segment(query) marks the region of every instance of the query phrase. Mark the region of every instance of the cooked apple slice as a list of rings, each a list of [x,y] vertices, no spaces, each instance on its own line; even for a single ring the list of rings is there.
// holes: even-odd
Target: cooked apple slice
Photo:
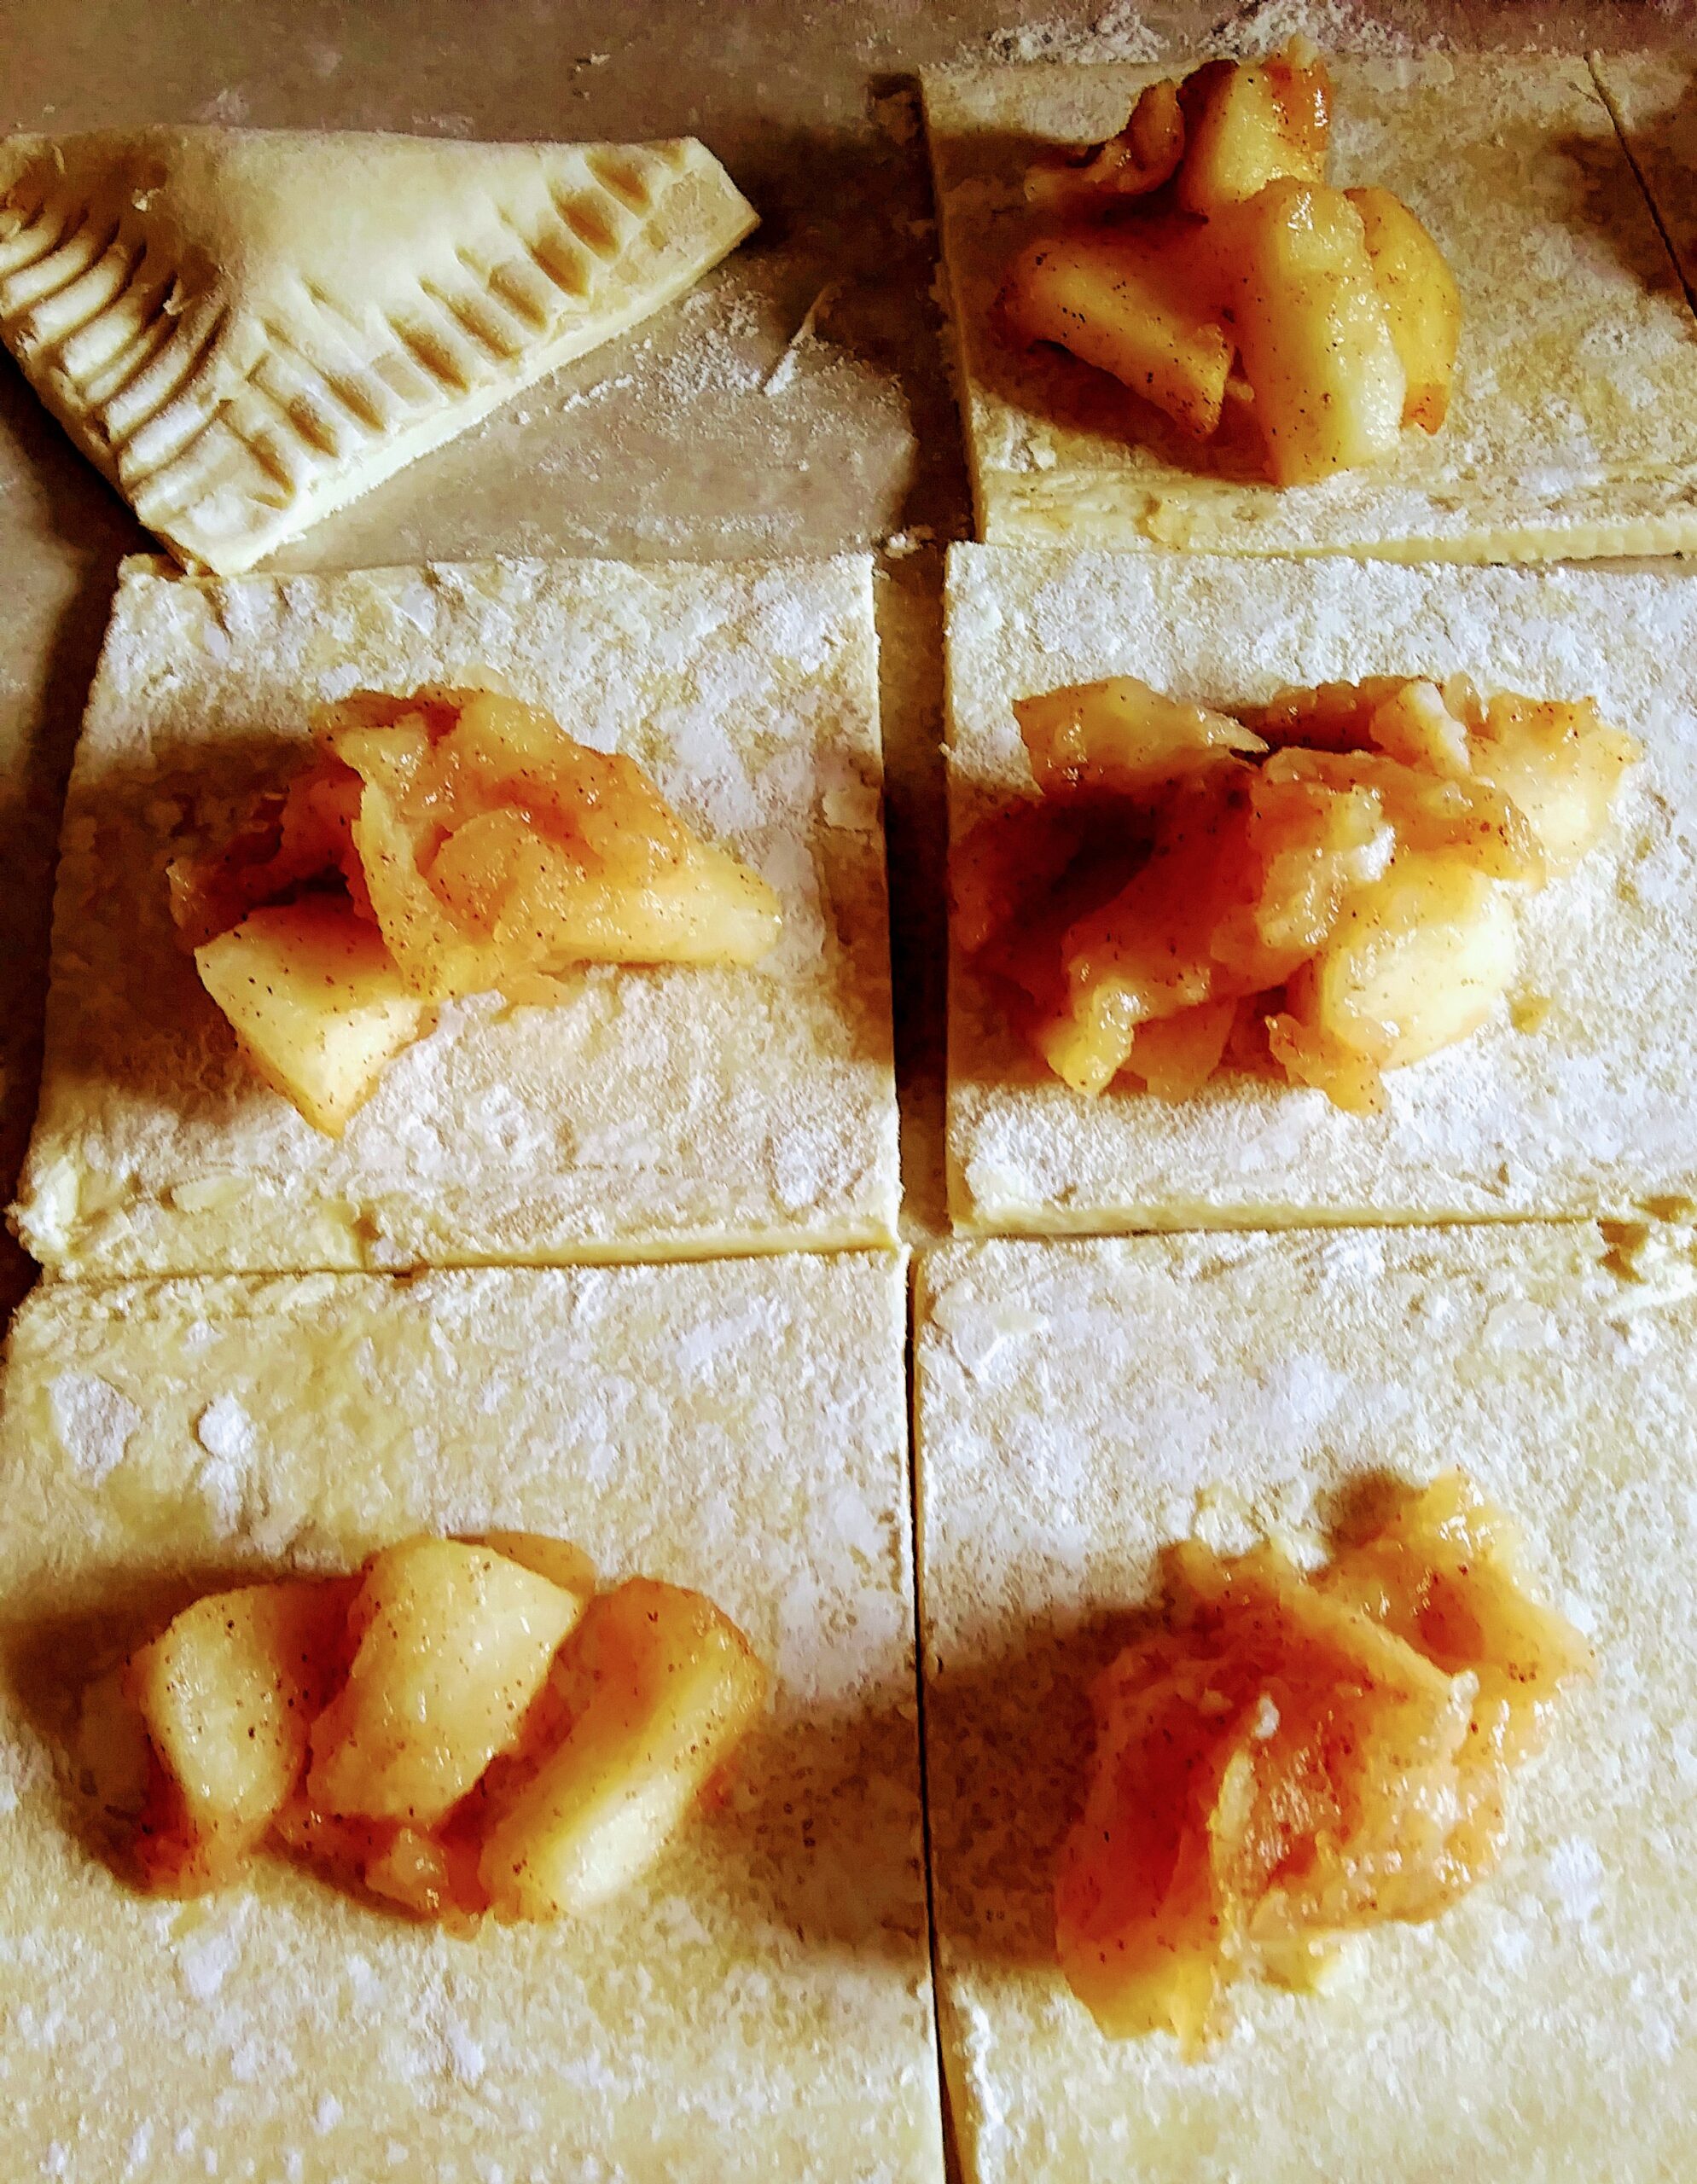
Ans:
[[[1065,1978],[1110,2038],[1170,2029],[1193,2055],[1214,2028],[1222,1989],[1241,1970],[1269,1894],[1298,1893],[1310,1933],[1430,1909],[1416,1895],[1442,1852],[1456,1753],[1467,1734],[1466,1691],[1402,1640],[1309,1587],[1277,1549],[1267,1548],[1227,1563],[1192,1539],[1165,1558],[1172,1599],[1167,1623],[1133,1643],[1097,1680],[1090,1693],[1097,1734],[1083,1811],[1061,1850],[1055,1884],[1055,1949]]]
[[[1371,747],[1369,724],[1375,711],[1403,688],[1407,678],[1398,676],[1367,677],[1357,682],[1332,682],[1316,686],[1285,688],[1265,704],[1238,707],[1238,717],[1270,747],[1280,750],[1292,745],[1336,753]]]
[[[1313,481],[1387,455],[1398,443],[1408,380],[1394,342],[1368,250],[1362,216],[1340,192],[1289,177],[1274,180],[1229,214],[1230,253],[1238,274],[1235,323],[1243,369],[1252,387],[1274,481],[1282,485]]]
[[[1477,777],[1448,778],[1373,752],[1341,755],[1296,748],[1276,752],[1262,770],[1267,781],[1322,783],[1340,793],[1365,789],[1377,796],[1386,819],[1394,827],[1398,847],[1417,853],[1437,852],[1453,856],[1491,877],[1539,887],[1546,875],[1546,859],[1529,821],[1514,800],[1488,781]]]
[[[1476,868],[1451,857],[1399,851],[1382,880],[1354,894],[1341,909],[1332,934],[1289,990],[1290,1014],[1302,1023],[1386,1068],[1411,1063],[1467,1036],[1481,1024],[1513,980],[1518,954],[1517,927],[1508,892]]]
[[[1642,757],[1642,746],[1631,735],[1603,722],[1591,700],[1572,702],[1543,700],[1506,694],[1488,701],[1483,729],[1471,741],[1473,772],[1511,799],[1530,823],[1550,870],[1560,874],[1571,870],[1602,836],[1624,770]]]
[[[1178,82],[1167,78],[1148,86],[1140,95],[1124,129],[1116,136],[1063,162],[1046,161],[1028,168],[1024,183],[1027,201],[1048,212],[1084,214],[1152,191],[1170,179],[1178,166],[1186,139]]]
[[[558,1647],[584,1612],[583,1598],[488,1548],[427,1537],[382,1551],[369,1563],[348,1618],[357,1646],[346,1682],[313,1727],[308,1792],[314,1804],[334,1814],[431,1827],[471,1788],[493,1757],[514,1741]]]
[[[1330,933],[1341,902],[1351,890],[1382,877],[1395,848],[1395,836],[1380,796],[1372,787],[1284,776],[1263,767],[1252,780],[1245,827],[1220,843],[1220,867],[1213,883],[1210,955],[1233,994],[1243,995],[1282,984]]]
[[[416,999],[440,1000],[493,988],[498,984],[485,955],[433,889],[419,867],[417,839],[404,817],[400,799],[384,780],[367,779],[353,832],[374,912],[404,991]]]
[[[1116,378],[1200,441],[1211,436],[1218,425],[1234,348],[1220,322],[1224,302],[1197,223],[1154,220],[1038,238],[1016,258],[1002,292],[999,311],[1007,331],[1022,343],[1050,341]]]
[[[436,894],[474,927],[481,914],[489,917],[486,953],[504,990],[516,972],[551,975],[589,961],[751,965],[770,950],[780,926],[776,897],[766,884],[719,846],[692,839],[637,880],[609,871],[599,854],[558,845],[506,812],[492,812],[469,819],[443,843],[430,871]]]
[[[178,1615],[159,1638],[132,1655],[126,1681],[153,1746],[174,1789],[186,1832],[144,1827],[137,1846],[142,1864],[154,1885],[170,1885],[169,1865],[195,1866],[203,1882],[228,1869],[255,1845],[293,1789],[305,1763],[311,1727],[338,1672],[351,1588],[342,1582],[304,1580],[259,1584],[207,1595]]]
[[[1442,252],[1414,212],[1389,190],[1363,187],[1344,193],[1362,218],[1367,249],[1393,341],[1408,380],[1402,421],[1435,433],[1447,415],[1461,327],[1461,299],[1454,276]]]
[[[245,824],[212,851],[175,858],[167,868],[171,913],[184,945],[192,950],[240,923],[255,908],[282,900],[330,873],[339,873],[357,909],[369,911],[351,830],[358,809],[360,781],[340,759],[327,752],[294,777],[285,789],[259,796]]]
[[[1186,78],[1180,93],[1185,127],[1184,149],[1176,185],[1177,200],[1185,211],[1208,216],[1252,197],[1276,177],[1322,183],[1326,175],[1331,90],[1328,71],[1317,55],[1299,50],[1294,40],[1283,53],[1254,63],[1218,61],[1206,64]]]
[[[1046,795],[1086,787],[1131,797],[1162,787],[1178,773],[1215,757],[1261,753],[1267,746],[1232,717],[1166,696],[1135,677],[1124,676],[1015,700],[1014,709],[1037,783]]]
[[[411,991],[431,999],[497,989],[513,999],[559,998],[550,982],[584,961],[752,964],[771,949],[782,925],[779,901],[765,882],[724,850],[694,835],[631,758],[579,745],[547,715],[501,692],[432,690],[417,694],[418,710],[396,712],[406,701],[360,693],[325,716],[320,733],[365,783],[354,835],[375,918]]]
[[[1147,1021],[1137,1027],[1129,1057],[1129,1067],[1142,1079],[1149,1093],[1169,1102],[1179,1103],[1196,1095],[1219,1066],[1236,1016],[1236,998],[1206,1002],[1167,1018]]]
[[[1474,1765],[1515,1764],[1539,1747],[1546,1708],[1565,1681],[1591,1668],[1592,1651],[1565,1618],[1524,1589],[1515,1527],[1462,1472],[1452,1469],[1406,1503],[1380,1531],[1342,1554],[1322,1576],[1321,1585],[1413,1644],[1447,1673],[1477,1676],[1473,1738],[1462,1757]]]
[[[1380,1060],[1311,1021],[1311,982],[1305,972],[1291,981],[1287,996],[1293,1007],[1264,1019],[1268,1054],[1293,1084],[1304,1084],[1322,1091],[1335,1106],[1352,1114],[1372,1115],[1383,1112],[1385,1095]]]
[[[228,1019],[254,1070],[320,1130],[336,1136],[371,1093],[386,1063],[427,1028],[428,1006],[407,989],[378,932],[343,901],[307,897],[295,903],[254,910],[241,924],[195,950],[195,961],[204,986]]]
[[[1030,1031],[1035,1051],[1070,1089],[1093,1098],[1102,1093],[1130,1058],[1140,1027],[1150,1021],[1151,996],[1145,984],[1093,966],[1075,979],[1065,1006],[1054,1013],[1036,1016]],[[1210,982],[1206,966],[1192,965],[1185,985],[1172,989],[1171,1013],[1199,1005],[1206,998]]]
[[[640,1577],[596,1599],[555,1670],[571,1726],[563,1741],[517,1791],[485,1835],[479,1874],[497,1917],[546,1919],[587,1910],[621,1888],[649,1864],[764,1704],[768,1674],[734,1623],[701,1594]]]
[[[566,1592],[578,1596],[585,1606],[593,1595],[597,1583],[595,1565],[585,1552],[569,1542],[547,1536],[512,1531],[497,1531],[483,1534],[478,1543],[543,1577]]]
[[[1472,762],[1467,726],[1449,707],[1440,686],[1427,679],[1415,678],[1407,681],[1371,712],[1367,725],[1368,741],[1387,757],[1406,765],[1423,769],[1441,778],[1462,781],[1472,775]]]

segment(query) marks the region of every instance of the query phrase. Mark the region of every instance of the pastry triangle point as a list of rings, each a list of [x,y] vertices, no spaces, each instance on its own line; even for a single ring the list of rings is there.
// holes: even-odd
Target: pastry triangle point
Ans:
[[[477,421],[514,393],[681,294],[751,230],[756,216],[715,158],[694,138],[637,144],[475,143],[394,136],[183,127],[0,140],[0,334],[46,405],[147,523],[185,563],[234,574]]]

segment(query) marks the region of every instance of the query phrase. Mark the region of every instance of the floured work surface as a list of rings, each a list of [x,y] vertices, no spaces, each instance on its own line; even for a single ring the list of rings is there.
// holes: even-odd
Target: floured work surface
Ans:
[[[1685,1252],[1617,1274],[1586,1227],[946,1247],[924,1262],[918,1355],[927,1757],[943,2042],[964,2173],[973,2180],[1136,2177],[1141,2184],[1497,2176],[1555,2184],[1642,2184],[1682,2172],[1697,2126],[1697,2020],[1689,1978],[1697,1810],[1689,1780],[1697,1726],[1697,1277]],[[1162,1544],[1194,1535],[1230,1554],[1273,1535],[1321,1554],[1385,1475],[1415,1487],[1458,1465],[1520,1525],[1527,1583],[1586,1633],[1597,1670],[1561,1693],[1545,1752],[1515,1775],[1502,1865],[1431,1925],[1383,1926],[1351,1941],[1329,1986],[1305,1996],[1248,1982],[1231,1989],[1235,2024],[1200,2062],[1183,2062],[1171,2035],[1106,2042],[1054,1966],[1054,1854],[1074,1814],[1090,1740],[1089,1681],[1133,1635]]]
[[[331,576],[189,582],[132,564],[120,594],[72,777],[58,887],[43,1104],[21,1188],[21,1234],[43,1263],[81,1275],[656,1258],[892,1240],[898,1191],[875,661],[869,562],[851,559],[739,569],[504,561]],[[309,745],[312,706],[350,689],[471,681],[490,668],[580,740],[635,757],[688,822],[759,870],[783,900],[780,945],[753,971],[592,969],[561,1007],[505,1009],[494,996],[444,1008],[436,1031],[398,1058],[339,1141],[319,1134],[249,1072],[171,926],[164,872],[191,829]]]
[[[1697,988],[1697,586],[1682,575],[1429,567],[1200,556],[1071,555],[962,547],[951,558],[948,627],[952,838],[1032,788],[1011,704],[1021,696],[1119,673],[1222,707],[1269,700],[1281,687],[1385,674],[1471,676],[1481,691],[1595,700],[1604,717],[1642,739],[1644,757],[1625,776],[1606,837],[1578,868],[1533,896],[1514,891],[1521,961],[1510,1001],[1464,1041],[1386,1076],[1386,1109],[1376,1118],[1342,1112],[1318,1092],[1233,1073],[1177,1106],[1119,1085],[1089,1101],[1051,1074],[1008,1021],[1002,997],[956,956],[950,967],[949,1147],[951,1211],[961,1228],[1050,1232],[1664,1212],[1697,1195],[1697,1094],[1688,1060]]]
[[[325,2180],[389,2174],[396,2141],[446,2184],[509,2177],[938,2179],[941,2169],[915,1742],[901,1260],[883,1256],[642,1269],[435,1273],[407,1283],[337,1276],[40,1289],[17,1321],[0,1451],[0,1592],[5,1615],[0,1719],[0,1936],[10,2031],[0,2059],[0,2172],[49,2175],[62,2148],[84,2184],[148,2172]],[[776,1675],[772,1713],[742,1748],[729,1804],[690,1819],[657,1868],[594,1915],[554,1926],[482,1926],[462,1940],[363,1905],[279,1861],[258,1860],[248,1880],[188,1906],[134,1895],[84,1845],[55,1772],[77,1676],[96,1644],[234,1572],[346,1567],[395,1537],[505,1525],[574,1538],[609,1579],[639,1571],[706,1590],[741,1624]]]
[[[1334,61],[1333,178],[1336,186],[1380,185],[1404,198],[1433,235],[1460,286],[1464,322],[1448,422],[1435,437],[1407,427],[1393,461],[1297,488],[1199,467],[1212,458],[1109,378],[1054,351],[1017,352],[997,340],[988,317],[1008,264],[1036,222],[1020,191],[1023,171],[1040,153],[1106,138],[1120,129],[1140,88],[1167,72],[1152,66],[978,70],[927,74],[926,97],[981,538],[995,543],[1177,547],[1247,553],[1332,553],[1469,561],[1659,553],[1697,546],[1697,324],[1605,103],[1581,57],[1452,55]]]

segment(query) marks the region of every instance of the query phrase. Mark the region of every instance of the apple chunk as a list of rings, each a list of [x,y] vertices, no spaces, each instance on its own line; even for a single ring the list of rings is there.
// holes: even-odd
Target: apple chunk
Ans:
[[[434,689],[404,700],[358,692],[323,717],[320,735],[364,782],[352,838],[381,933],[410,990],[428,1000],[495,990],[511,1000],[557,1002],[559,977],[588,962],[752,965],[772,949],[782,928],[781,902],[759,874],[689,829],[632,758],[577,743],[551,717],[499,691]]]
[[[431,1827],[472,1787],[494,1756],[514,1742],[558,1647],[584,1612],[584,1597],[486,1548],[427,1537],[386,1550],[371,1559],[348,1617],[356,1648],[346,1683],[313,1726],[308,1791],[314,1804],[334,1814]]]
[[[1168,78],[1147,86],[1137,99],[1125,128],[1115,136],[1061,163],[1048,160],[1030,168],[1024,179],[1026,201],[1052,213],[1089,213],[1152,192],[1170,179],[1178,165],[1184,146],[1184,125],[1178,82]]]
[[[575,1594],[585,1606],[596,1589],[596,1571],[588,1554],[571,1542],[549,1536],[510,1531],[495,1531],[484,1533],[476,1543],[545,1578],[567,1593]]]
[[[1274,1019],[1270,1028],[1274,1053],[1293,1077],[1319,1086],[1341,1104],[1370,1111],[1379,1104],[1376,1071],[1412,1063],[1467,1037],[1482,1023],[1513,980],[1518,956],[1518,929],[1509,893],[1479,869],[1450,855],[1401,851],[1380,882],[1357,892],[1345,905],[1332,935],[1287,989],[1289,1014]]]
[[[344,903],[328,898],[309,898],[253,911],[242,923],[195,950],[195,961],[206,989],[228,1019],[258,1074],[293,1103],[313,1127],[335,1136],[370,1094],[386,1064],[426,1029],[429,1007],[407,990],[378,932]]]
[[[1575,867],[1606,831],[1614,796],[1626,769],[1643,756],[1634,736],[1602,721],[1593,701],[1541,700],[1506,693],[1490,700],[1483,728],[1471,741],[1473,770],[1513,801],[1528,822],[1551,871],[1562,874]]]
[[[214,1867],[237,1860],[259,1841],[298,1781],[306,1759],[310,1729],[337,1672],[349,1587],[337,1581],[284,1581],[206,1595],[178,1615],[161,1636],[131,1656],[126,1682],[159,1760],[174,1786],[187,1838],[171,1853],[158,1844],[159,1856]]]
[[[1223,326],[1212,260],[1202,247],[1200,223],[1151,223],[1053,235],[1035,241],[1015,262],[1003,291],[1001,310],[1008,331],[1024,342],[1050,341],[1111,375],[1165,412],[1188,433],[1204,440],[1218,428],[1234,351]]]
[[[1441,427],[1447,414],[1461,327],[1461,297],[1450,267],[1428,231],[1409,207],[1387,189],[1364,187],[1345,193],[1362,218],[1367,248],[1392,339],[1408,379],[1403,421],[1433,433]]]
[[[1013,706],[1037,784],[1047,794],[1084,787],[1130,795],[1159,788],[1178,771],[1214,758],[1263,753],[1267,746],[1231,716],[1167,696],[1135,677],[1120,676],[1017,700]]]
[[[1239,281],[1235,318],[1243,369],[1252,387],[1274,481],[1281,485],[1318,480],[1345,468],[1380,459],[1398,444],[1408,381],[1378,288],[1360,212],[1340,193],[1320,185],[1281,178],[1227,215]]]
[[[1223,60],[1206,64],[1186,78],[1179,94],[1185,122],[1184,151],[1176,184],[1177,201],[1187,211],[1207,216],[1252,196],[1270,182],[1283,176],[1317,183],[1324,180],[1329,129],[1330,80],[1324,63],[1316,57],[1305,60],[1291,49],[1258,62],[1238,63]]]
[[[704,1596],[640,1577],[596,1599],[553,1679],[571,1723],[564,1740],[517,1790],[485,1837],[479,1872],[491,1908],[503,1919],[546,1919],[584,1911],[619,1890],[650,1863],[764,1703],[768,1675],[736,1627]]]

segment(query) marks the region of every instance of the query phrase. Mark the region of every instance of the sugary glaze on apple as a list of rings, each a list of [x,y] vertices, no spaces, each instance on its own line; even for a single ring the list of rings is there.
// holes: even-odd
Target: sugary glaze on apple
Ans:
[[[1023,700],[1014,708],[1040,794],[982,822],[956,850],[952,874],[958,943],[1004,986],[1037,1053],[1073,1089],[1095,1096],[1124,1071],[1166,1100],[1190,1098],[1221,1067],[1245,1068],[1321,1089],[1339,1107],[1370,1113],[1382,1106],[1382,1071],[1417,1060],[1475,1030],[1510,985],[1518,954],[1511,896],[1572,868],[1602,835],[1623,772],[1640,754],[1635,739],[1602,722],[1593,703],[1480,695],[1469,680],[1381,677],[1294,691],[1233,715],[1177,701],[1124,676]]]
[[[1112,1663],[1093,1692],[1098,1738],[1084,1808],[1063,1849],[1056,1884],[1056,1947],[1067,1981],[1111,2036],[1170,2029],[1193,2054],[1222,2030],[1223,1993],[1233,1979],[1256,1975],[1300,1990],[1317,1984],[1335,1937],[1384,1922],[1431,1920],[1496,1864],[1502,1841],[1508,1777],[1543,1741],[1550,1701],[1591,1659],[1578,1632],[1520,1589],[1511,1527],[1459,1472],[1445,1474],[1311,1578],[1272,1544],[1229,1560],[1191,1540],[1169,1551],[1165,1618]]]
[[[782,915],[772,889],[732,856],[692,833],[632,759],[577,743],[547,714],[499,691],[430,687],[402,697],[363,690],[323,710],[317,726],[320,756],[281,789],[265,793],[235,834],[203,856],[178,859],[169,872],[172,914],[203,978],[257,1071],[320,1129],[338,1134],[394,1054],[427,1029],[434,1003],[492,990],[515,1002],[558,1002],[571,970],[589,962],[752,964],[776,943]]]
[[[503,1531],[474,1542],[422,1537],[377,1553],[355,1578],[283,1579],[204,1595],[84,1695],[78,1752],[123,1865],[147,1891],[193,1896],[235,1879],[253,1852],[269,1847],[410,1915],[463,1926],[487,1911],[504,1920],[556,1919],[607,1898],[648,1865],[724,1766],[766,1700],[768,1674],[735,1625],[701,1594],[640,1577],[600,1594],[589,1558],[561,1540]]]
[[[995,311],[1003,338],[1021,346],[1049,341],[1119,380],[1200,444],[1215,439],[1257,454],[1269,478],[1281,486],[1315,480],[1388,454],[1405,425],[1438,432],[1447,413],[1461,322],[1460,295],[1444,256],[1409,207],[1385,189],[1333,189],[1327,183],[1332,85],[1323,61],[1295,39],[1283,52],[1254,62],[1211,61],[1186,77],[1148,85],[1119,136],[1026,175],[1026,198],[1058,223],[1028,242],[1009,269]]]

